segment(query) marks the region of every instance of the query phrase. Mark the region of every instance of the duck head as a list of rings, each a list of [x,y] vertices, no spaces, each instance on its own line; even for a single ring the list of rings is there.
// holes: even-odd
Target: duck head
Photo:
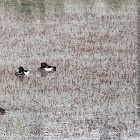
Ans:
[[[23,67],[19,66],[21,67],[18,68],[20,73],[25,71]]]
[[[6,114],[5,113],[5,109],[4,109],[0,107],[0,115]]]
[[[40,69],[41,68],[42,69],[48,66],[47,65],[44,61],[43,63],[42,61]]]

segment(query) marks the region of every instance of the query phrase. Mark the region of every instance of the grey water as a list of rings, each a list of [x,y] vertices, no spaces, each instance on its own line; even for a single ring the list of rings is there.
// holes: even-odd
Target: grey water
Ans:
[[[0,115],[0,138],[5,139],[28,139],[59,140],[64,139],[68,140],[73,139],[82,140],[127,140],[140,138],[138,117],[137,112],[137,56],[137,0],[121,0],[117,1],[113,0],[84,0],[80,1],[68,0],[1,0],[0,3],[0,106],[7,110],[6,115]],[[38,70],[41,62],[46,62],[50,65],[55,65],[58,71],[50,73],[42,73]],[[20,65],[31,71],[31,74],[27,77],[16,77],[15,72]]]

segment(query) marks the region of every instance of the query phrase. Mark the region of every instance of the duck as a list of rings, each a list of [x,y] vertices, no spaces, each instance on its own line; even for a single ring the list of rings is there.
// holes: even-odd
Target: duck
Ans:
[[[44,62],[42,62],[41,65],[40,69],[42,70],[46,70],[44,71],[48,72],[56,71],[56,66],[50,66]]]
[[[5,113],[5,109],[4,109],[0,107],[0,115],[4,115]]]
[[[21,65],[18,69],[18,72],[15,73],[15,75],[20,76],[24,75],[27,76],[29,75],[29,70],[24,70],[24,69]]]

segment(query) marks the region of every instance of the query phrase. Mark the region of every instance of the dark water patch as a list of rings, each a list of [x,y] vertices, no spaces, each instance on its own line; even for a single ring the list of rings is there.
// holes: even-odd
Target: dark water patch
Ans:
[[[0,4],[2,7],[3,5],[6,10],[13,9],[14,11],[23,13],[30,14],[35,11],[43,13],[46,11],[45,4],[45,0],[9,0],[5,1],[3,0]]]
[[[115,12],[116,10],[116,12],[122,10],[126,10],[129,5],[130,4],[128,0],[116,0],[118,1],[114,0],[106,0],[104,1],[107,6],[107,9],[108,7],[111,11]]]
[[[64,11],[64,0],[8,0],[6,1],[4,0],[0,2],[0,6],[5,8],[6,11],[8,11],[12,9],[13,10],[16,12],[24,13],[28,15],[29,14],[31,14],[35,12],[35,13],[37,12],[38,14],[38,12],[43,14],[44,13],[47,11],[47,13],[63,13]]]

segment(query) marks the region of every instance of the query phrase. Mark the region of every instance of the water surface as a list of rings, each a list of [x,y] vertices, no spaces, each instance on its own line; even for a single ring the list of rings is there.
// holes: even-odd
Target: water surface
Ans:
[[[136,1],[121,1],[117,2],[113,1],[94,1],[90,0],[86,1],[60,0],[16,0],[4,1],[0,2],[0,83],[0,105],[9,111],[6,115],[0,116],[1,120],[0,131],[2,137],[6,136],[7,140],[9,135],[13,140],[18,139],[42,139],[56,140],[66,139],[91,140],[95,139],[108,140],[129,140],[133,138],[138,139],[139,135],[136,109],[137,105],[137,62],[136,58],[137,40],[137,20]],[[57,66],[57,71],[53,73],[43,74],[37,70],[43,60],[49,64]],[[19,66],[23,66],[32,72],[29,77],[21,78],[16,77],[14,73]]]

